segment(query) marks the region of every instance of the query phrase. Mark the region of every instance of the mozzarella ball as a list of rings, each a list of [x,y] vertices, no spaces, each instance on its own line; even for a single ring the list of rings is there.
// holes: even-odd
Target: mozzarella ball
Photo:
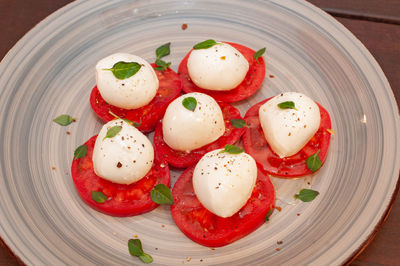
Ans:
[[[169,104],[163,119],[162,125],[164,140],[168,146],[175,150],[184,151],[188,152],[208,144],[216,140],[225,133],[225,125],[223,115],[220,107],[214,99],[206,94],[198,93],[189,93],[179,97]],[[183,100],[188,97],[192,97],[196,99],[197,105],[194,111],[189,110],[183,106]]]
[[[121,119],[117,119],[109,122],[103,126],[96,140],[92,158],[94,170],[97,175],[112,182],[120,184],[131,184],[143,178],[149,171],[152,167],[154,159],[154,152],[152,144],[146,136],[137,129]],[[121,130],[118,134],[111,138],[105,138],[108,130],[115,126],[122,126]]]
[[[137,56],[125,53],[115,53],[99,61],[96,66],[96,78],[97,86],[101,95],[107,103],[124,109],[136,109],[146,105],[154,98],[158,89],[159,83],[158,79],[154,70],[149,63],[148,63],[143,59]],[[137,73],[130,77],[122,80],[115,77],[112,71],[106,69],[112,69],[115,63],[120,62],[135,62],[141,65],[141,67]]]
[[[320,113],[318,105],[310,98],[303,94],[295,92],[287,92],[274,97],[262,105],[259,110],[259,117],[265,138],[272,149],[279,157],[284,158],[295,154],[301,150],[316,133],[320,125]],[[278,104],[292,100],[296,109],[281,109]]]
[[[193,175],[193,187],[197,197],[204,207],[214,214],[224,218],[232,216],[244,206],[251,195],[257,178],[257,168],[255,160],[249,155],[245,153],[236,154],[220,153],[221,149],[209,152],[203,156],[196,166]]]
[[[230,45],[225,43],[219,43],[209,48],[205,49],[192,50],[187,62],[187,66],[190,78],[198,87],[209,90],[224,91],[231,90],[238,86],[244,79],[249,69],[249,64],[245,57],[236,49]]]

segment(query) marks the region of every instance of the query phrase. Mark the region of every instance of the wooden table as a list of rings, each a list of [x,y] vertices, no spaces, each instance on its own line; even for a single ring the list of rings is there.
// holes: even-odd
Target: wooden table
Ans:
[[[354,0],[350,1],[344,0],[311,0],[310,2],[325,10],[332,15],[352,32],[363,43],[376,59],[381,66],[390,83],[398,104],[400,100],[400,0]],[[71,0],[0,0],[0,32],[1,36],[0,43],[0,59],[4,56],[22,36],[44,18],[59,8],[71,2]],[[373,238],[350,265],[400,265],[400,219],[400,198],[396,198],[390,212],[385,218],[385,222],[377,227],[377,231]],[[4,244],[0,242],[0,265],[17,265],[22,263],[18,261]]]

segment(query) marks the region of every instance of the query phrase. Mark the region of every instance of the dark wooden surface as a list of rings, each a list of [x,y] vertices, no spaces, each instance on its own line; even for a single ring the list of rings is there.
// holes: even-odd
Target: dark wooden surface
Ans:
[[[380,64],[390,83],[399,106],[400,96],[400,0],[311,0],[311,2],[331,14],[354,34],[367,48]],[[23,35],[48,15],[70,2],[72,0],[0,0],[0,59],[4,56]],[[385,222],[378,226],[375,237],[369,241],[369,245],[364,248],[351,264],[356,265],[369,265],[373,266],[384,265],[400,265],[400,209],[400,200],[398,196]],[[0,265],[16,265],[21,264],[4,244],[0,242]]]

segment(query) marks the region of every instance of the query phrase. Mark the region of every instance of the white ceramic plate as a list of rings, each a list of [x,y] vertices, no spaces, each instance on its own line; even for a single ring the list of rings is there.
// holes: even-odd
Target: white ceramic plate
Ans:
[[[36,26],[9,52],[0,65],[0,134],[1,138],[0,169],[0,235],[15,254],[28,264],[68,265],[88,265],[141,264],[139,260],[129,255],[126,240],[136,235],[142,240],[145,251],[153,256],[155,265],[200,264],[258,265],[340,264],[350,258],[370,236],[387,208],[397,182],[400,162],[399,123],[398,110],[390,87],[378,64],[360,42],[340,24],[322,11],[303,1],[200,1],[148,0],[128,1],[93,0],[75,2],[61,9]],[[248,236],[228,246],[213,250],[199,245],[186,238],[175,226],[170,216],[168,207],[162,206],[147,214],[128,218],[117,218],[104,215],[91,209],[80,200],[74,187],[69,170],[75,148],[97,133],[102,124],[89,107],[89,93],[95,84],[94,65],[101,58],[117,51],[132,52],[153,62],[155,47],[171,41],[172,54],[167,58],[174,70],[193,44],[209,38],[237,42],[255,49],[266,47],[267,75],[261,90],[251,98],[236,105],[244,113],[248,107],[265,98],[286,91],[299,91],[310,95],[330,112],[334,130],[329,155],[324,167],[314,176],[305,180],[284,182],[275,179],[281,212],[274,212],[270,222]],[[311,187],[321,194],[311,203],[291,203],[291,195],[309,182]],[[78,121],[65,128],[57,125],[51,120],[63,113],[72,114]],[[180,28],[184,22],[189,26],[185,31]]]

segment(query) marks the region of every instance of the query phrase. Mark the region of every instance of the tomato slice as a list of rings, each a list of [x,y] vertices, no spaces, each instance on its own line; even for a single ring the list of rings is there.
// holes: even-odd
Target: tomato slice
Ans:
[[[243,136],[243,144],[245,151],[255,159],[261,169],[270,174],[286,178],[292,178],[313,173],[307,168],[306,161],[309,156],[320,150],[319,156],[323,165],[326,158],[329,146],[331,134],[326,130],[331,128],[331,120],[329,114],[321,105],[317,103],[320,110],[321,120],[319,129],[309,142],[296,154],[285,158],[280,158],[271,148],[266,141],[258,116],[260,106],[272,98],[269,98],[259,103],[258,103],[250,108],[245,115],[245,119],[248,126]]]
[[[223,115],[225,123],[225,132],[220,138],[213,142],[200,148],[193,150],[188,153],[182,151],[178,151],[171,148],[166,144],[163,138],[162,123],[158,123],[154,136],[154,142],[155,148],[157,152],[164,155],[168,163],[175,167],[184,168],[192,165],[196,163],[200,160],[203,155],[210,151],[217,149],[222,148],[227,144],[233,144],[238,141],[244,132],[244,128],[239,129],[232,126],[230,122],[231,119],[242,119],[239,110],[227,103],[219,102],[218,103],[221,108]]]
[[[84,144],[87,148],[87,153],[85,157],[73,160],[71,170],[73,180],[77,190],[82,200],[95,210],[114,216],[131,216],[140,214],[151,211],[159,205],[154,203],[150,197],[150,192],[156,184],[161,184],[170,185],[170,174],[168,164],[162,157],[156,153],[153,166],[149,172],[141,180],[129,185],[119,184],[113,183],[96,175],[93,168],[92,156],[95,142],[98,135],[92,137]],[[91,196],[91,191],[97,191],[101,192],[107,196],[107,201],[103,203],[98,203],[93,200]]]
[[[275,203],[275,193],[274,188],[268,176],[259,170],[256,183],[251,196],[247,202],[237,213],[230,217],[224,218],[217,216],[204,208],[194,193],[192,178],[195,166],[186,169],[178,179],[173,188],[174,205],[171,206],[171,211],[172,217],[176,224],[185,235],[199,244],[211,247],[217,247],[229,244],[249,234],[263,224],[265,217]]]
[[[150,103],[145,106],[135,109],[129,110],[120,108],[109,104],[104,101],[96,85],[92,90],[90,101],[91,106],[94,111],[105,123],[116,118],[109,113],[110,109],[115,114],[121,118],[126,118],[141,125],[137,128],[144,133],[148,133],[154,130],[158,121],[162,118],[169,103],[179,96],[180,96],[182,88],[182,84],[178,75],[172,70],[169,68],[164,71],[155,71],[159,81],[159,87],[156,95]],[[156,64],[151,64],[154,69]]]
[[[247,74],[241,84],[240,84],[235,88],[231,90],[227,91],[218,91],[206,90],[201,88],[197,86],[192,82],[188,72],[187,63],[190,54],[192,50],[187,54],[181,62],[178,69],[178,74],[182,81],[183,85],[183,89],[186,93],[195,92],[199,92],[207,94],[211,96],[218,101],[229,102],[236,102],[244,99],[250,96],[256,92],[260,86],[264,79],[265,75],[265,63],[263,58],[261,57],[258,58],[258,63],[253,56],[255,51],[245,46],[236,43],[224,42],[229,44],[238,50],[246,59],[249,63],[249,69]]]

